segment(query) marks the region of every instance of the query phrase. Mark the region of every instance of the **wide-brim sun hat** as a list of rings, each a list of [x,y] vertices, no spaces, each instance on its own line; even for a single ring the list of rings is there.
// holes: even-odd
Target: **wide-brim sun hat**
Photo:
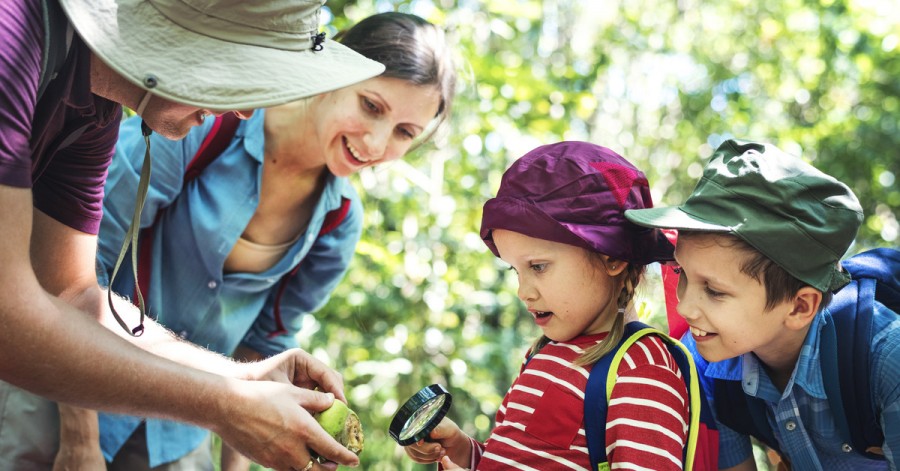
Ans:
[[[626,211],[626,217],[632,222],[648,227],[732,234],[742,239],[796,278],[824,292],[838,289],[850,280],[838,263],[853,242],[863,218],[862,209],[857,198],[848,186],[808,164],[770,144],[749,141],[727,140],[716,149],[693,192],[682,205],[678,206]]]
[[[248,109],[273,106],[341,88],[382,74],[384,66],[361,55],[335,41],[327,40],[316,48],[321,0],[59,0],[78,34],[96,55],[115,72],[154,95],[183,104],[216,110]]]
[[[586,142],[566,141],[536,148],[514,162],[504,174],[497,195],[485,203],[480,234],[485,243],[495,256],[500,256],[492,235],[494,229],[505,229],[532,237],[576,246],[640,265],[672,260],[674,247],[661,231],[639,226],[625,219],[624,212],[629,209],[639,209],[652,207],[648,181],[644,174],[621,156],[608,148]]]

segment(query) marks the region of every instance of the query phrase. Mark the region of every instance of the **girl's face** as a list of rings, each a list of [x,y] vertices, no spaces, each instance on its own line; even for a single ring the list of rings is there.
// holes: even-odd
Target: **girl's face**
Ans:
[[[765,287],[757,280],[741,272],[740,267],[747,255],[732,247],[717,243],[717,234],[680,237],[676,247],[675,256],[682,269],[678,287],[679,303],[676,310],[688,323],[700,354],[707,360],[713,362],[725,360],[752,351],[764,362],[770,365],[779,365],[786,358],[792,358],[790,352],[800,349],[793,332],[785,327],[785,320],[792,309],[792,302],[782,302],[771,309],[767,309]]]
[[[518,296],[524,303],[545,336],[555,341],[566,341],[583,334],[594,334],[608,331],[614,322],[617,306],[618,284],[607,267],[610,258],[603,255],[600,259],[581,247],[535,238],[508,230],[494,229],[492,236],[502,260],[510,264],[517,274],[519,283]]]
[[[365,167],[400,159],[436,115],[440,102],[440,91],[434,86],[419,86],[400,79],[378,77],[316,97],[312,109],[316,137],[322,148],[322,155],[329,170],[336,176],[348,176]]]

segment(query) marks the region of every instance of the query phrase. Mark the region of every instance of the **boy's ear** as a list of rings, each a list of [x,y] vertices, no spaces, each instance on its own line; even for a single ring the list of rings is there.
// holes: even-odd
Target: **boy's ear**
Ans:
[[[805,327],[811,323],[817,313],[823,297],[822,292],[810,286],[805,286],[799,290],[792,299],[792,310],[788,315],[786,320],[788,328],[800,329]]]

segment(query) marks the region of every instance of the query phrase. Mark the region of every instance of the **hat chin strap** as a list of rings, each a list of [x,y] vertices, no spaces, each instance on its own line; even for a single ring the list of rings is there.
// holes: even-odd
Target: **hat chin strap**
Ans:
[[[144,111],[150,100],[152,96],[151,92],[148,90],[144,94],[135,111],[137,115],[142,116]]]

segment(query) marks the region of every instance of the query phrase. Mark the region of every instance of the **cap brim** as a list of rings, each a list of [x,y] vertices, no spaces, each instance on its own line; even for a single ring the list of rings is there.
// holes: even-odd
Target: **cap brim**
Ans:
[[[145,0],[61,0],[62,5],[81,38],[102,61],[128,80],[144,88],[143,81],[149,74],[156,78],[157,84],[152,90],[155,95],[183,104],[216,110],[251,109],[277,105],[341,88],[381,74],[385,67],[334,41],[327,40],[320,51],[305,50],[294,51],[222,41],[184,29],[172,23]]]
[[[591,244],[577,236],[553,218],[532,205],[517,199],[508,197],[495,197],[487,201],[483,207],[482,222],[480,232],[481,237],[495,256],[500,257],[499,252],[493,240],[492,231],[496,229],[504,229],[520,233],[531,237],[563,243],[591,249]]]
[[[679,207],[661,207],[659,208],[653,208],[625,211],[625,216],[629,221],[642,226],[654,228],[688,230],[716,232],[731,232],[733,228],[707,222],[697,218],[685,212]]]

